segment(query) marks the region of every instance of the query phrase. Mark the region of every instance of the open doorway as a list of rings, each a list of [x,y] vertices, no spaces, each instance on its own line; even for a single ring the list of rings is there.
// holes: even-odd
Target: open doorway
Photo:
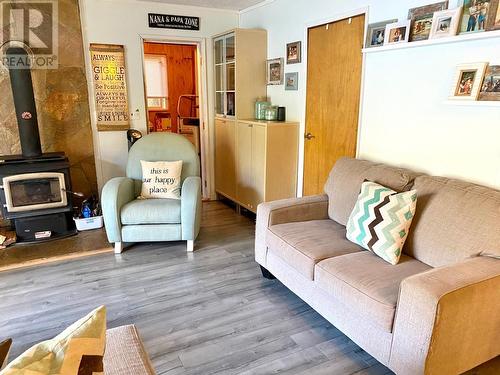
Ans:
[[[211,194],[207,189],[207,167],[205,157],[204,137],[202,133],[204,127],[202,102],[204,98],[202,84],[200,79],[201,71],[201,44],[197,42],[169,42],[143,40],[146,116],[148,133],[157,132],[170,132],[177,133],[185,137],[194,145],[201,159],[203,188],[203,195],[206,199]]]

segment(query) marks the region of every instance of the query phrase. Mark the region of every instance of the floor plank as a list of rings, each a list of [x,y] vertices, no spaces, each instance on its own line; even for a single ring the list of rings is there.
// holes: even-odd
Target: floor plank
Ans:
[[[106,254],[0,273],[0,335],[14,338],[12,355],[16,356],[35,343],[53,337],[67,326],[97,306],[103,304],[107,306],[109,328],[131,323],[137,326],[158,374],[247,374],[338,374],[381,375],[391,373],[276,280],[272,281],[262,278],[253,257],[254,218],[237,215],[231,208],[216,202],[204,203],[202,229],[194,254],[186,254],[185,243],[163,243],[134,245],[120,255]]]

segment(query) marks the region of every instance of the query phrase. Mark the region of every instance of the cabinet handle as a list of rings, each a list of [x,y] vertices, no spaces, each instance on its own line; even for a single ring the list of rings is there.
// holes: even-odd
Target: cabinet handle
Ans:
[[[252,124],[248,124],[248,127],[251,128],[254,126]]]

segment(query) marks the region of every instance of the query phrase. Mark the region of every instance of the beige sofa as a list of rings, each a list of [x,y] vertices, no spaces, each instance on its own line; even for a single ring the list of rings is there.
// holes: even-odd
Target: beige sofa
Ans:
[[[345,158],[338,161],[330,175],[323,195],[264,203],[258,206],[255,253],[255,259],[261,266],[265,277],[274,276],[375,358],[398,374],[460,374],[500,354],[500,191],[452,179],[422,175],[406,170],[366,161]],[[416,189],[418,194],[417,211],[399,264],[394,266],[347,240],[345,225],[357,199],[361,184],[365,179],[377,182],[398,191]]]

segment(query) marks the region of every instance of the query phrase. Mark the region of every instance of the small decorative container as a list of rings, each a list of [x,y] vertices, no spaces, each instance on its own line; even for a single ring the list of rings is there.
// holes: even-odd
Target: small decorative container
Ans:
[[[265,111],[265,120],[270,121],[276,121],[278,116],[278,107],[276,106],[268,106]]]
[[[102,228],[103,224],[103,216],[102,215],[88,218],[74,218],[75,223],[78,231],[82,231],[96,229]]]
[[[265,109],[271,105],[271,103],[267,101],[256,101],[255,106],[255,119],[260,120],[264,120],[265,118]]]

